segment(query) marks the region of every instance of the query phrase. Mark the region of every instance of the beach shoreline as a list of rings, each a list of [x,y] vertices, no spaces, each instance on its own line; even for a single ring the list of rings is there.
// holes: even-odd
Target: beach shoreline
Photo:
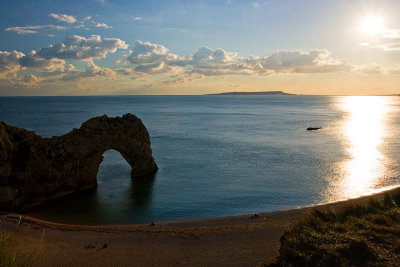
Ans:
[[[20,259],[27,258],[32,266],[127,266],[131,265],[160,266],[210,265],[227,266],[252,266],[257,265],[270,258],[279,256],[280,238],[286,229],[312,212],[315,208],[322,209],[339,208],[349,204],[360,202],[367,202],[372,199],[382,199],[385,193],[398,189],[398,187],[374,194],[332,203],[286,210],[242,215],[202,219],[127,225],[71,225],[51,222],[42,220],[25,215],[15,214],[0,214],[0,230],[9,234],[10,245],[18,251]]]

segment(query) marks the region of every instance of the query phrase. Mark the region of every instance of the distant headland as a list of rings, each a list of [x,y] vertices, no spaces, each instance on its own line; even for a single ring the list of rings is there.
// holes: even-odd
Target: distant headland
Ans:
[[[209,94],[207,95],[296,95],[294,94],[286,93],[282,91],[261,91],[259,92],[227,92],[223,93]]]

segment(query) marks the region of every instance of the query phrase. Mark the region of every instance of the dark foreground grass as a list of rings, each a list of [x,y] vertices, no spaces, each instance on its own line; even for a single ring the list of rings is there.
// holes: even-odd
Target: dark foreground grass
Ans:
[[[0,232],[0,267],[7,267],[16,266],[16,259],[17,253],[9,248],[8,243],[8,235]]]
[[[340,209],[321,210],[315,209],[311,217],[296,224],[282,236],[281,241],[280,256],[272,263],[265,264],[265,266],[400,266],[400,189],[390,194],[386,194],[383,200],[372,200],[367,204],[353,204]]]

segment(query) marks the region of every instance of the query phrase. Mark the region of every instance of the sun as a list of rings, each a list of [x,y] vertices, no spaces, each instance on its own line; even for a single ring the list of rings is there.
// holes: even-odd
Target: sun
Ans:
[[[383,30],[383,18],[379,16],[368,16],[362,21],[361,26],[361,30],[363,34],[369,35],[371,36],[376,35],[382,32]]]

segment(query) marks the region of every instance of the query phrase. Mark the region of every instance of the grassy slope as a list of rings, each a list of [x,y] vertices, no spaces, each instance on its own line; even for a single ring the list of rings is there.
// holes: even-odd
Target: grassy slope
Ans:
[[[9,249],[8,244],[8,235],[0,232],[0,266],[3,267],[7,267],[16,266],[16,252]]]
[[[354,204],[338,210],[331,209],[323,211],[316,209],[311,217],[295,225],[282,236],[281,241],[280,256],[272,263],[266,264],[266,266],[400,266],[400,189],[390,194],[386,194],[384,200],[373,200],[366,204]]]

